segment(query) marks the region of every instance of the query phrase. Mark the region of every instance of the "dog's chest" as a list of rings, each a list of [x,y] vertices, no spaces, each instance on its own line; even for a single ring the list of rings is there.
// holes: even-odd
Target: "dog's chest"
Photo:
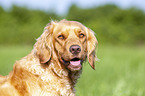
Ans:
[[[34,96],[75,96],[74,93],[74,88],[72,88],[72,85],[68,78],[68,75],[64,70],[54,69],[54,64],[50,64],[48,68],[44,69],[38,64],[34,65],[32,66],[34,67],[27,67],[29,72],[33,74],[35,78],[34,80],[31,78],[32,81],[30,81],[28,87],[29,85],[29,90],[30,90],[29,92],[33,94],[37,94]],[[65,77],[60,77],[59,75],[63,75]],[[33,82],[34,84],[31,83]],[[37,95],[38,94],[40,95]]]
[[[44,73],[43,73],[40,78],[39,81],[39,86],[41,90],[41,94],[43,94],[45,96],[46,93],[48,95],[46,96],[50,95],[53,96],[53,95],[57,96],[55,95],[61,96],[59,95],[64,96],[74,96],[74,94],[70,83],[66,78],[62,78],[58,77],[54,74],[48,71]]]

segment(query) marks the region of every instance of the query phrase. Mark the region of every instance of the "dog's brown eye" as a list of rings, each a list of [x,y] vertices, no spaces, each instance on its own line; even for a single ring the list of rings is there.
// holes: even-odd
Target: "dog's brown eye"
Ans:
[[[79,38],[83,38],[85,36],[82,32],[80,35],[79,33]]]
[[[62,35],[59,35],[58,37],[59,39],[63,39],[66,38]]]

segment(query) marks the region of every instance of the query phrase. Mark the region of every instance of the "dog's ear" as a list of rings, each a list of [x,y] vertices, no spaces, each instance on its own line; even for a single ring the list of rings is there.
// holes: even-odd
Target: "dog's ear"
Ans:
[[[52,35],[54,26],[53,22],[49,23],[45,28],[43,33],[37,40],[37,41],[34,46],[35,48],[35,52],[38,57],[40,61],[40,63],[44,63],[48,62],[51,58],[51,53],[52,55],[51,51],[53,46],[52,41]]]
[[[94,70],[95,68],[95,64],[94,66],[95,60],[97,60],[97,58],[95,52],[96,45],[98,45],[98,42],[95,36],[93,31],[92,30],[87,28],[88,32],[87,30],[87,49],[88,53],[87,51],[87,56],[89,63]]]

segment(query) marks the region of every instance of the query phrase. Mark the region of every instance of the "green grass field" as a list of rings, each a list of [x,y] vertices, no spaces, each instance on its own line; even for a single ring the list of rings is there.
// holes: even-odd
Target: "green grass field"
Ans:
[[[99,46],[98,50],[97,55],[100,60],[99,62],[96,62],[96,70],[92,70],[88,63],[84,63],[83,67],[83,71],[81,77],[78,81],[76,88],[77,92],[77,96],[145,96],[145,47],[127,47],[107,46]],[[6,75],[12,70],[14,62],[22,57],[26,55],[31,51],[32,47],[33,46],[4,46],[0,46],[0,74],[2,75]]]

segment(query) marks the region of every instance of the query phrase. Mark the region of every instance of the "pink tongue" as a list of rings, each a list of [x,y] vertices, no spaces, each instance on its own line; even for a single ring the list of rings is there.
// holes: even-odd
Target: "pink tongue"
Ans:
[[[70,64],[74,66],[79,66],[81,63],[80,59],[79,61],[70,61]]]

